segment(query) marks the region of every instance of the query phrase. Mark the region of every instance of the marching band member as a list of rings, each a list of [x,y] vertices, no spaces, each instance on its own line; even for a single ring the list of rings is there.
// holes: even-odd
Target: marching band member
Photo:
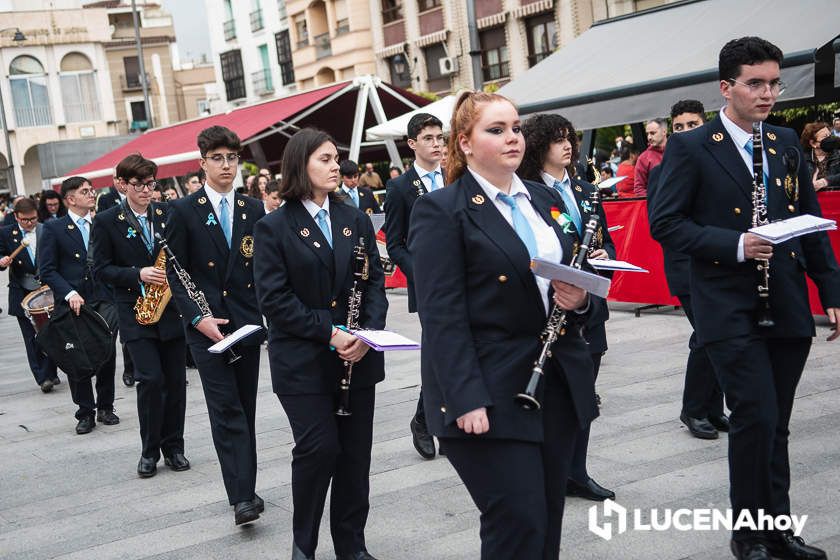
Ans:
[[[203,317],[194,295],[185,289],[173,268],[169,268],[168,281],[185,329],[187,343],[199,371],[209,415],[212,435],[221,468],[229,503],[234,506],[234,520],[237,525],[255,521],[264,509],[264,502],[255,492],[257,463],[255,429],[255,415],[259,368],[261,336],[251,336],[237,344],[238,361],[230,363],[226,355],[207,352],[210,346],[224,338],[220,328],[230,332],[248,324],[263,324],[253,286],[253,224],[264,215],[263,202],[233,192],[233,183],[239,159],[240,139],[230,130],[219,125],[202,130],[197,139],[202,168],[206,173],[206,185],[187,196],[168,203],[166,230],[167,243],[196,286],[206,297],[212,316]]]
[[[608,230],[605,211],[598,201],[598,191],[597,187],[573,175],[579,154],[578,139],[572,123],[559,114],[540,114],[530,118],[522,125],[527,150],[518,172],[523,178],[544,184],[547,188],[556,190],[562,199],[562,214],[566,230],[580,240],[583,234],[583,228],[593,211],[598,213],[599,223],[595,250],[589,255],[590,259],[615,259],[616,251]],[[589,440],[589,426],[577,435],[570,474],[566,490],[567,495],[598,501],[615,498],[614,492],[601,486],[588,475],[586,459]],[[583,333],[594,365],[594,377],[597,381],[602,355],[607,351],[606,322],[610,317],[606,299],[591,295],[590,301],[592,309],[585,324]]]
[[[9,268],[9,315],[16,317],[23,337],[28,363],[37,383],[45,394],[52,391],[54,385],[60,384],[55,363],[38,348],[35,342],[35,329],[21,306],[22,300],[30,293],[40,287],[38,277],[37,242],[41,236],[43,226],[39,224],[36,204],[31,198],[22,198],[14,204],[15,224],[0,229],[0,254],[4,255],[0,260],[0,271]],[[22,243],[27,240],[27,246],[14,258],[9,257]]]
[[[560,197],[541,185],[525,183],[515,175],[525,148],[517,110],[509,100],[497,94],[468,92],[456,102],[450,133],[447,187],[421,196],[414,205],[408,244],[413,259],[418,309],[423,332],[421,365],[426,418],[431,433],[441,439],[444,451],[466,486],[481,514],[481,559],[558,558],[568,468],[576,436],[597,414],[591,358],[578,328],[566,328],[552,348],[552,356],[545,369],[542,411],[524,410],[513,399],[526,386],[541,346],[540,339],[552,303],[568,311],[571,321],[582,321],[588,306],[587,292],[570,285],[535,277],[529,267],[534,255],[568,263],[572,259],[574,236],[565,233],[549,212]]]
[[[367,214],[381,213],[382,211],[373,193],[369,187],[359,186],[359,168],[357,163],[351,160],[345,160],[340,163],[340,169],[341,181],[340,188],[347,197],[346,202],[351,203]]]
[[[291,138],[283,154],[280,194],[287,203],[256,224],[255,279],[261,310],[269,325],[269,355],[273,388],[288,417],[296,444],[292,452],[293,560],[313,559],[327,491],[331,486],[331,533],[338,560],[375,560],[366,550],[364,531],[369,508],[369,476],[376,383],[384,379],[383,353],[371,352],[366,344],[342,328],[348,321],[349,298],[354,284],[354,251],[362,252],[369,265],[369,279],[364,283],[357,322],[362,328],[381,329],[385,324],[387,306],[383,275],[371,220],[335,191],[339,183],[338,153],[334,141],[324,132],[304,128]],[[336,402],[345,363],[353,363],[350,391],[351,415],[338,416]]]
[[[446,184],[440,164],[444,142],[441,120],[431,114],[422,112],[414,115],[409,121],[407,128],[408,146],[414,151],[415,160],[402,175],[388,181],[386,191],[386,202],[385,206],[386,220],[383,228],[386,235],[387,254],[406,276],[408,295],[408,311],[412,313],[416,312],[413,266],[413,259],[407,244],[411,212],[417,199],[424,194],[441,188]],[[415,414],[410,422],[413,444],[418,453],[425,459],[433,459],[436,453],[435,444],[426,424],[424,412],[424,399],[422,389],[417,402]]]
[[[96,279],[113,286],[122,342],[134,358],[134,372],[137,385],[137,403],[142,449],[136,473],[143,478],[155,476],[161,452],[167,466],[176,471],[184,471],[191,467],[184,454],[184,422],[186,401],[184,332],[175,305],[160,301],[167,291],[165,263],[156,263],[159,252],[153,233],[165,231],[167,205],[151,203],[151,193],[156,187],[157,164],[134,153],[117,164],[116,173],[120,190],[126,193],[126,199],[117,205],[97,214],[93,221],[93,249]],[[151,308],[142,310],[150,315],[158,313],[157,306],[166,305],[157,322],[140,325],[135,309],[139,299]]]
[[[61,194],[68,211],[65,216],[45,222],[38,246],[38,255],[41,279],[53,292],[56,305],[67,305],[78,315],[82,305],[112,301],[113,296],[105,286],[94,281],[88,254],[92,217],[91,213],[95,204],[95,192],[86,178],[75,176],[62,181]],[[96,398],[89,379],[78,381],[68,378],[73,401],[78,407],[75,416],[77,420],[76,433],[81,435],[91,432],[97,421],[107,425],[117,425],[120,421],[113,408],[115,392],[114,381],[116,357],[112,356],[96,373]]]

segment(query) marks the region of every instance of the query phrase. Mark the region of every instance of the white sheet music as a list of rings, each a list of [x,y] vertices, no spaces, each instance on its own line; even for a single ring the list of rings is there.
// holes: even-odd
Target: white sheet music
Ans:
[[[820,231],[827,231],[837,229],[836,221],[807,214],[802,215],[770,223],[765,225],[752,228],[749,231],[775,244],[781,243],[790,239],[800,236]]]
[[[649,271],[625,261],[608,259],[588,259],[588,263],[597,270],[606,270],[630,272],[649,272]]]
[[[534,274],[545,278],[555,280],[559,280],[583,289],[597,296],[605,298],[608,294],[611,283],[610,279],[604,277],[593,273],[572,267],[564,264],[556,263],[543,259],[537,257],[532,260],[531,267]]]
[[[208,348],[208,352],[216,354],[222,353],[238,342],[263,328],[261,325],[248,324],[241,327],[218,342]]]

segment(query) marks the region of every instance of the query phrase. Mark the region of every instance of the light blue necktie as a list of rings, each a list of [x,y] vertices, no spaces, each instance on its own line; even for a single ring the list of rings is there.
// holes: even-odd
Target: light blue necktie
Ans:
[[[436,190],[437,190],[438,187],[436,181],[436,177],[439,172],[435,170],[435,171],[428,172],[425,176],[429,178],[430,184],[430,192]]]
[[[762,165],[763,176],[763,180],[765,188],[765,204],[767,204],[767,199],[769,196],[769,175],[766,166]],[[749,155],[752,162],[753,154],[753,141],[751,137],[746,143],[743,148]],[[750,168],[752,171],[752,163]]]
[[[141,215],[137,217],[141,227],[143,236],[143,240],[147,249],[151,254],[153,246],[151,239],[151,236],[147,224],[147,216]]]
[[[348,189],[350,196],[354,203],[356,207],[359,207],[359,197],[358,193],[357,188],[348,188]]]
[[[33,264],[35,264],[35,253],[32,247],[31,243],[29,244],[28,244],[26,248],[29,255]],[[28,235],[31,235],[25,231],[21,230],[22,235],[23,233],[23,238],[26,239]],[[34,230],[31,234],[34,237],[36,234]]]
[[[536,238],[532,229],[526,218],[518,206],[517,199],[513,196],[500,193],[496,196],[511,208],[512,220],[514,229],[528,250],[529,256],[533,258],[538,255]]]
[[[555,180],[554,187],[559,193],[565,204],[567,213],[572,220],[580,236],[582,230],[582,220],[581,215],[577,206],[576,200],[568,188],[564,188],[563,182]]]
[[[230,248],[232,235],[230,211],[227,198],[222,198],[219,207],[219,217],[222,229],[228,245]]]
[[[87,221],[83,218],[79,218],[77,222],[82,236],[84,245],[86,250],[87,250],[89,242],[89,232],[87,229]]]
[[[327,216],[327,211],[324,209],[320,209],[316,215],[316,220],[322,232],[331,248],[333,246],[332,237],[329,225],[326,218]]]

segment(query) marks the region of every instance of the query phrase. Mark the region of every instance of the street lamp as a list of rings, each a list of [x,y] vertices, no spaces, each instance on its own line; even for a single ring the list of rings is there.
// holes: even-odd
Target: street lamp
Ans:
[[[17,194],[16,182],[14,174],[11,144],[2,94],[2,87],[0,87],[0,118],[2,118],[2,125],[5,139],[7,154],[7,180],[10,190],[13,195]],[[0,36],[7,31],[15,30],[13,41],[17,43],[27,40],[25,36],[19,28],[15,27],[11,27],[0,30]]]

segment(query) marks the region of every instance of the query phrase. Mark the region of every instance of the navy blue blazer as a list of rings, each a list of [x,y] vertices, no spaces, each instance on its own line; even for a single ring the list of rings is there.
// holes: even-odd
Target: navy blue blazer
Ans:
[[[816,283],[824,307],[840,307],[840,271],[825,233],[814,233],[775,245],[770,272],[770,305],[775,327],[758,331],[753,319],[758,302],[755,262],[737,263],[737,249],[740,236],[751,227],[753,179],[730,136],[718,118],[701,127],[671,137],[667,146],[656,196],[649,208],[652,236],[668,249],[686,253],[691,256],[690,287],[698,338],[701,344],[749,334],[760,334],[771,337],[811,337],[815,335],[804,272]],[[795,131],[764,123],[762,140],[769,162],[768,217],[772,221],[803,214],[822,215]],[[784,160],[799,161],[789,173]]]
[[[121,198],[115,186],[112,186],[108,188],[98,191],[96,202],[96,213],[99,213],[111,208],[117,206],[121,203]]]
[[[24,289],[23,282],[24,275],[38,275],[36,254],[36,262],[31,258],[28,249],[23,249],[9,265],[9,273],[8,314],[17,317],[25,317],[25,313],[21,305],[23,298],[33,290]],[[19,247],[23,238],[19,225],[15,221],[14,225],[7,226],[0,228],[0,255],[5,256],[10,255],[15,249]],[[36,231],[36,245],[40,244],[41,233],[43,226],[38,223]]]
[[[383,227],[386,237],[386,246],[389,258],[396,264],[406,277],[408,293],[408,312],[415,312],[417,308],[414,284],[414,273],[413,260],[407,244],[411,212],[414,204],[419,197],[427,193],[425,186],[415,170],[414,165],[410,165],[406,171],[398,177],[389,180],[386,185],[386,196],[385,209],[386,219]]]
[[[690,257],[685,254],[671,250],[663,246],[663,261],[666,280],[671,295],[677,297],[690,295],[689,275],[690,273]],[[659,186],[659,178],[663,167],[659,165],[651,169],[648,177],[647,196],[648,211],[650,217],[650,209]]]
[[[153,266],[160,249],[156,240],[151,254],[147,249],[140,230],[126,216],[131,210],[122,204],[96,214],[93,223],[94,276],[96,281],[112,285],[119,321],[120,340],[126,342],[144,338],[152,338],[164,341],[173,340],[184,336],[183,326],[175,304],[170,301],[158,323],[151,325],[140,325],[136,320],[134,306],[141,295],[140,268]],[[165,233],[167,205],[151,203],[147,212],[147,220],[152,226],[152,232]]]
[[[168,215],[165,229],[167,242],[181,264],[191,276],[198,289],[203,291],[214,317],[228,319],[229,323],[221,327],[222,333],[229,333],[247,324],[263,324],[255,296],[253,275],[254,225],[265,213],[262,201],[237,193],[232,211],[233,217],[232,241],[229,248],[216,215],[203,187],[194,193],[168,203]],[[209,340],[192,326],[193,319],[200,315],[199,308],[189,296],[172,268],[168,266],[168,279],[175,303],[182,318],[188,344],[208,345]],[[264,334],[255,334],[242,341],[241,345],[259,345],[264,339]]]
[[[369,279],[364,285],[359,324],[364,329],[384,329],[388,304],[384,289],[384,277],[372,224],[368,216],[350,204],[344,204],[330,196],[330,216],[333,247],[329,245],[317,224],[300,201],[290,201],[258,222],[256,228],[255,282],[261,310],[269,325],[269,355],[274,393],[279,394],[322,394],[335,392],[344,369],[342,359],[328,347],[333,325],[346,325],[348,297],[353,284],[353,249],[363,236],[369,263]],[[384,358],[382,353],[371,350],[353,368],[351,387],[369,387],[384,379]]]
[[[77,224],[72,221],[71,216],[68,214],[44,223],[41,237],[38,243],[37,257],[39,261],[40,277],[42,282],[50,286],[56,302],[63,302],[69,292],[76,290],[87,304],[103,301],[108,302],[112,301],[112,295],[107,286],[93,282],[92,265],[88,265],[88,252]]]
[[[359,198],[359,203],[358,208],[367,214],[381,213],[382,211],[372,191],[369,187],[365,187],[359,186],[357,190]],[[338,193],[345,196],[344,202],[356,208],[356,206],[353,200],[345,193],[343,189],[339,188]]]
[[[526,411],[514,402],[514,396],[525,388],[541,346],[540,335],[547,321],[547,313],[530,267],[530,257],[519,237],[468,171],[451,185],[420,197],[415,206],[408,244],[415,261],[417,300],[422,332],[421,370],[426,416],[431,433],[445,437],[471,437],[456,427],[457,417],[483,406],[487,407],[491,430],[482,437],[543,441],[542,415],[538,412]],[[568,383],[580,425],[585,427],[597,415],[594,397],[593,363],[579,327],[571,324],[553,347],[548,382]],[[561,243],[564,263],[571,261],[575,237],[563,231],[550,215],[550,208],[559,204],[560,196],[544,186],[526,181],[534,209],[555,231]],[[587,318],[572,312],[567,315],[571,320],[582,322]],[[566,380],[558,380],[552,375],[563,375]]]

